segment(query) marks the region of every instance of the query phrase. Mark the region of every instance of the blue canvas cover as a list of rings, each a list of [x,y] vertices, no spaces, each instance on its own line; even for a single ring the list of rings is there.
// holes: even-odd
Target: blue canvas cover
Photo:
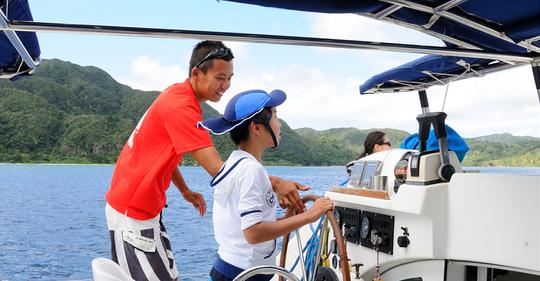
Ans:
[[[398,9],[380,19],[408,26],[412,25],[421,30],[435,34],[439,34],[441,39],[449,47],[458,47],[455,42],[459,42],[464,46],[473,46],[478,49],[495,52],[501,52],[511,54],[524,54],[531,57],[540,57],[540,0],[522,0],[518,1],[498,0],[473,0],[463,1],[447,9],[439,10],[445,13],[450,13],[452,17],[445,16],[440,13],[434,14],[434,10],[449,2],[448,0],[406,0],[398,2],[404,5],[395,5]],[[426,88],[441,82],[440,80],[451,81],[462,78],[466,76],[442,76],[437,74],[454,74],[466,71],[470,74],[487,72],[515,65],[496,60],[455,58],[429,55],[409,63],[399,66],[366,81],[360,88],[360,93],[372,93],[380,91],[410,91],[411,89]],[[329,13],[348,13],[363,14],[372,18],[379,13],[394,5],[383,1],[307,0],[225,0],[227,1],[253,4],[263,6],[305,11]],[[460,60],[466,61],[465,66],[456,64]],[[467,21],[482,28],[473,28]],[[444,38],[452,38],[452,42],[445,42],[450,40]],[[411,83],[396,83],[396,81],[407,82]]]
[[[0,32],[0,76],[6,76],[13,80],[17,79],[24,75],[27,75],[31,69],[23,62],[17,51],[7,37],[4,32]],[[0,0],[0,8],[7,16],[9,20],[24,20],[31,21],[33,20],[27,0],[18,0],[10,1]],[[39,60],[40,54],[40,49],[37,37],[35,32],[16,32],[17,35],[34,61]]]
[[[286,9],[325,13],[352,13],[408,26],[412,26],[438,37],[449,47],[459,47],[511,54],[520,54],[531,57],[540,57],[540,0],[532,0],[509,1],[505,0],[474,0],[460,1],[438,0],[387,0],[383,1],[373,0],[354,1],[346,0],[223,0],[234,2]],[[372,93],[378,91],[393,91],[410,90],[410,85],[406,84],[399,88],[394,81],[408,81],[428,87],[444,80],[449,81],[460,79],[462,76],[442,80],[435,72],[453,74],[457,71],[448,58],[439,57],[441,61],[435,61],[433,55],[411,63],[416,67],[422,62],[431,62],[421,64],[426,70],[409,78],[410,74],[404,65],[391,70],[389,74],[383,74],[361,86],[361,93]],[[0,69],[7,73],[18,69],[20,58],[2,33],[0,37]],[[3,9],[9,9],[9,20],[33,20],[26,0],[0,0]],[[469,63],[470,67],[462,68],[472,73],[482,73],[500,69],[504,66],[516,66],[513,62],[484,59]],[[33,59],[39,58],[40,53],[35,32],[17,32]],[[434,69],[429,68],[430,63]],[[443,65],[449,67],[437,67]],[[458,57],[453,59],[459,61]]]
[[[339,0],[225,0],[225,1],[251,4],[266,7],[270,7],[302,11],[326,13],[370,13],[389,5],[380,1],[368,0],[361,1]]]
[[[435,77],[440,80],[461,75],[471,74],[468,68],[473,69],[479,73],[493,60],[483,59],[451,57],[445,57],[437,55],[427,55],[411,62],[404,64],[372,77],[365,82],[360,87],[360,94],[374,93],[380,91],[411,91],[425,88],[429,86],[442,83],[435,79]]]
[[[467,0],[447,11],[451,13],[503,33],[515,42],[519,42],[540,35],[540,0],[521,0],[517,2],[505,0]],[[449,36],[480,47],[485,50],[521,53],[528,53],[527,49],[514,43],[498,38],[467,26],[461,23],[442,17],[430,24],[433,14],[406,7],[402,7],[388,16],[391,19],[418,26],[427,26],[428,30]],[[373,15],[393,5],[382,1],[369,0],[359,1],[336,0],[226,0],[225,1],[244,3],[277,8],[326,13],[356,13]],[[448,0],[415,0],[410,2],[430,8],[435,8],[448,2]],[[535,41],[533,45],[540,47],[540,41]]]
[[[468,146],[464,139],[453,129],[449,126],[445,125],[447,133],[448,149],[455,152],[460,162],[462,162],[466,154],[469,150]],[[418,133],[414,133],[401,141],[400,148],[405,149],[419,149],[419,142]],[[426,145],[426,150],[439,150],[439,144],[435,134],[433,127],[430,131],[428,139]]]

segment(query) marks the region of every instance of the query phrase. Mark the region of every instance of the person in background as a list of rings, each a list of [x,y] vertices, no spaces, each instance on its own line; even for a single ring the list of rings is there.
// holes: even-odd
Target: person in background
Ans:
[[[230,86],[233,74],[232,51],[220,41],[202,41],[194,47],[189,64],[189,76],[184,82],[171,85],[160,94],[142,117],[120,153],[114,171],[109,189],[106,195],[106,216],[111,242],[112,259],[135,280],[178,280],[178,274],[169,237],[162,222],[162,211],[166,206],[166,191],[172,181],[186,201],[191,203],[198,211],[201,217],[206,213],[206,204],[202,194],[189,189],[178,168],[184,154],[188,153],[212,176],[216,175],[223,163],[206,130],[197,127],[197,123],[202,120],[202,110],[201,105],[207,101],[218,102]],[[301,213],[305,209],[297,190],[308,189],[297,183],[270,176],[268,180],[278,195],[280,205],[294,208]]]
[[[278,147],[281,136],[281,124],[277,117],[276,107],[284,102],[286,98],[285,92],[274,90],[269,94],[261,90],[251,90],[235,95],[227,105],[223,117],[211,118],[198,124],[214,134],[230,133],[230,137],[237,147],[231,154],[218,174],[212,179],[211,184],[214,190],[213,219],[215,238],[219,246],[217,257],[210,274],[211,281],[231,281],[243,271],[254,266],[267,265],[274,265],[276,252],[276,238],[304,225],[315,221],[326,212],[333,209],[333,202],[327,198],[320,198],[305,212],[279,220],[276,219],[276,200],[266,170],[262,164],[262,156],[265,149]],[[271,279],[273,275],[257,275],[247,280],[252,281],[266,281]]]
[[[380,131],[373,131],[368,134],[364,142],[364,150],[358,157],[358,159],[374,153],[389,150],[391,149],[391,143],[389,138],[384,132]]]

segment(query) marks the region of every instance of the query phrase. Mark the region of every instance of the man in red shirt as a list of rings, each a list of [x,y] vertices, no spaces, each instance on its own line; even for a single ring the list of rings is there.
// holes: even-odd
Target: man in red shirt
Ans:
[[[197,123],[202,120],[201,104],[207,101],[218,102],[229,87],[233,74],[232,51],[219,41],[202,41],[194,47],[189,66],[189,78],[182,83],[174,84],[162,92],[144,114],[125,145],[117,161],[110,188],[106,195],[106,213],[111,242],[112,259],[117,263],[136,280],[176,280],[178,275],[170,243],[161,219],[161,211],[165,207],[166,197],[165,193],[172,181],[185,199],[198,209],[201,216],[205,215],[206,205],[202,194],[189,190],[178,168],[184,154],[189,153],[212,177],[217,174],[223,163],[206,130],[197,127]],[[301,212],[305,208],[297,191],[308,189],[297,183],[270,176],[273,187],[282,206],[292,207]]]

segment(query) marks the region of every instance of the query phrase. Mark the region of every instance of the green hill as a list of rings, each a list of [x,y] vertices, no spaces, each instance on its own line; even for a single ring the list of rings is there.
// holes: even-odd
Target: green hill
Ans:
[[[405,131],[387,128],[381,129],[376,129],[362,130],[354,128],[335,128],[322,131],[318,131],[308,128],[301,128],[296,130],[303,137],[307,138],[318,144],[322,143],[339,145],[339,150],[346,150],[347,154],[341,157],[346,161],[340,163],[345,163],[357,157],[363,150],[363,143],[368,134],[372,131],[377,130],[385,131],[393,145],[397,147],[403,138],[409,135],[409,133]]]
[[[104,163],[114,163],[118,154],[137,122],[159,93],[132,89],[115,81],[110,75],[96,67],[84,67],[60,60],[45,60],[36,75],[13,82],[0,79],[0,162]],[[269,150],[264,156],[266,164],[275,165],[342,165],[355,158],[363,150],[362,143],[369,132],[376,129],[363,130],[352,128],[338,128],[321,131],[305,128],[293,130],[286,123],[282,121],[282,143],[278,150]],[[472,149],[464,160],[464,165],[485,166],[493,165],[502,166],[540,166],[540,139],[532,137],[516,137],[509,134],[502,134],[466,139]],[[215,145],[224,159],[234,148],[227,135],[213,137]],[[396,147],[409,132],[386,128],[382,129],[390,136],[392,144]],[[217,116],[218,112],[204,103],[203,108],[203,117]],[[185,157],[184,164],[193,164],[191,157]]]
[[[467,139],[470,149],[463,162],[465,166],[540,166],[540,139],[532,137],[517,137],[510,134],[498,134]]]

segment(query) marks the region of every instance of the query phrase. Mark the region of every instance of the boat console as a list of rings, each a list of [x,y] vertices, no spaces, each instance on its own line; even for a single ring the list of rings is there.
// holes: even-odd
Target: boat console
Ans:
[[[411,153],[409,157],[405,156],[409,164],[407,171],[406,183],[414,185],[427,185],[444,181],[448,181],[454,173],[458,172],[458,173],[462,172],[461,166],[455,153],[452,151],[447,152],[448,163],[441,163],[441,157],[442,153],[435,151],[428,151],[424,152]]]
[[[532,280],[540,274],[540,244],[537,239],[540,235],[540,214],[537,203],[540,198],[540,176],[470,173],[463,173],[460,164],[452,150],[448,152],[450,162],[456,172],[448,182],[438,179],[437,169],[441,164],[440,152],[434,151],[422,154],[418,165],[410,160],[417,151],[394,149],[370,155],[356,161],[352,167],[350,181],[346,187],[335,187],[325,194],[337,203],[335,213],[347,242],[347,251],[351,267],[351,280],[369,280],[379,275],[385,280],[406,280],[410,278],[422,278],[412,280],[496,280],[524,280]],[[339,256],[333,251],[329,257],[331,267],[339,273]],[[411,166],[420,169],[418,174],[411,173]],[[474,276],[493,276],[481,279]]]
[[[344,187],[333,187],[326,193],[336,204],[335,214],[345,239],[352,280],[536,280],[540,274],[540,215],[537,203],[540,198],[540,176],[464,173],[456,153],[448,150],[444,120],[447,114],[436,112],[418,115],[420,146],[418,150],[393,149],[369,155],[352,163],[349,183]],[[441,150],[426,150],[425,141],[431,124],[434,128]],[[335,249],[330,246],[329,265],[339,275],[340,260]]]

